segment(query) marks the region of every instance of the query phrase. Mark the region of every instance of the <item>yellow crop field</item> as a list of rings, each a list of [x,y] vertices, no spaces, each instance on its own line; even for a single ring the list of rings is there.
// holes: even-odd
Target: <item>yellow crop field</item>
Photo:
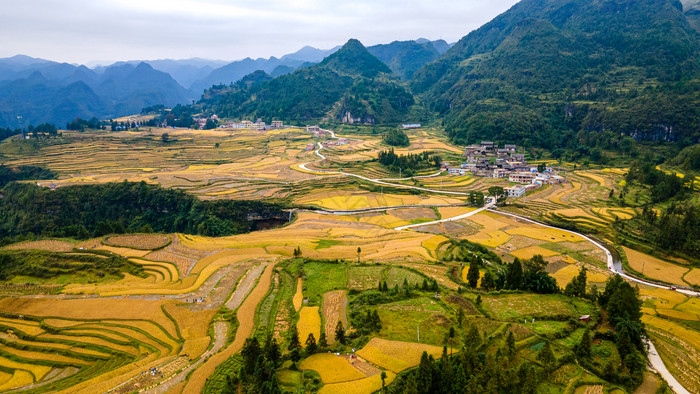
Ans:
[[[89,362],[79,359],[62,355],[39,352],[17,349],[1,344],[0,345],[0,351],[5,353],[14,355],[21,358],[29,360],[44,360],[70,364],[89,365]]]
[[[468,241],[479,243],[485,246],[494,248],[506,243],[512,238],[512,236],[502,231],[494,231],[490,232],[480,232],[475,235],[467,237]]]
[[[356,380],[365,378],[366,376],[358,370],[352,366],[348,360],[332,353],[319,353],[311,356],[302,361],[299,365],[300,369],[316,371],[320,376],[324,384],[329,384]]]
[[[438,359],[444,350],[440,347],[418,343],[395,341],[377,338],[373,338],[368,344],[357,352],[359,356],[368,361],[385,369],[398,373],[406,369],[419,364],[421,356],[424,351]]]
[[[657,308],[656,311],[658,315],[667,316],[672,318],[685,320],[692,321],[699,321],[698,315],[688,313],[680,311],[673,309],[669,309]]]
[[[73,342],[89,344],[101,346],[129,354],[134,356],[138,354],[138,350],[135,346],[129,345],[123,345],[115,344],[109,341],[100,338],[88,336],[78,336],[55,334],[43,334],[37,337],[49,340],[71,341]]]
[[[672,322],[668,320],[648,315],[642,315],[642,322],[647,325],[654,327],[672,334],[688,342],[694,346],[696,350],[700,350],[700,334],[696,331],[690,330],[678,324]]]
[[[572,264],[564,267],[555,272],[552,276],[556,279],[559,286],[563,288],[569,283],[570,283],[573,278],[578,275],[580,271],[580,267]],[[589,269],[587,272],[587,282],[589,283],[593,282],[598,283],[605,283],[608,277],[606,274],[599,272],[594,271]]]
[[[17,362],[4,357],[0,357],[0,367],[5,367],[10,369],[19,370],[24,370],[30,372],[30,376],[32,375],[38,380],[39,380],[50,371],[52,367],[40,365],[33,364],[29,364]]]
[[[325,385],[319,390],[319,394],[346,394],[350,393],[357,394],[369,394],[377,392],[382,389],[381,375],[374,375],[363,379],[346,382]],[[386,373],[385,385],[388,386],[395,379],[396,375],[388,370]]]
[[[640,290],[641,299],[657,299],[654,303],[656,308],[665,308],[669,309],[673,308],[677,305],[683,303],[687,298],[686,296],[678,292],[664,289],[643,287]]]
[[[138,250],[129,248],[121,247],[116,247],[103,245],[95,249],[105,250],[121,256],[132,257],[142,257],[151,252],[149,250]]]
[[[577,175],[580,175],[591,179],[595,181],[601,186],[605,187],[606,185],[606,179],[589,171],[579,171],[581,172],[576,172]]]
[[[700,269],[696,268],[692,268],[683,278],[684,281],[692,285],[696,285],[700,286]]]
[[[108,245],[144,250],[150,250],[159,248],[165,246],[169,241],[169,237],[164,235],[156,234],[137,234],[133,235],[127,235],[113,236],[106,238],[103,242]]]
[[[10,390],[11,389],[31,384],[35,381],[31,373],[21,370],[15,370],[14,374],[10,380],[4,384],[0,386],[0,391]]]
[[[548,257],[558,255],[559,253],[554,251],[543,248],[539,246],[533,246],[514,251],[509,254],[522,260],[529,259],[536,255],[541,255],[544,257]]]
[[[539,240],[550,242],[577,242],[584,241],[584,239],[578,235],[572,234],[566,231],[552,228],[547,228],[539,226],[521,226],[506,230],[505,232],[511,235],[520,235]]]
[[[623,249],[630,265],[635,271],[639,272],[648,277],[670,283],[684,285],[683,277],[690,269],[683,267],[659,259],[648,255],[623,246]]]
[[[75,246],[73,243],[63,241],[53,240],[45,240],[41,241],[33,241],[25,242],[14,244],[4,247],[5,249],[16,250],[29,249],[42,250],[56,252],[68,252],[72,251]]]
[[[569,195],[577,192],[581,190],[582,184],[578,182],[572,182],[573,187],[570,189],[566,189],[555,195],[548,198],[551,202],[558,204],[564,205],[568,205],[567,203],[562,201],[562,197],[563,198]]]
[[[298,312],[301,308],[303,300],[302,283],[302,278],[298,278],[296,292],[293,298],[293,305],[296,312]]]
[[[684,303],[678,304],[675,308],[681,311],[700,316],[700,299],[693,297],[689,297]]]
[[[313,334],[316,341],[319,340],[321,328],[321,319],[319,313],[319,307],[303,307],[299,313],[299,320],[297,324],[297,328],[299,335],[299,340],[304,347],[309,334]]]
[[[427,249],[431,251],[434,251],[438,249],[439,245],[450,240],[446,237],[441,235],[437,235],[430,238],[422,242],[421,245]]]

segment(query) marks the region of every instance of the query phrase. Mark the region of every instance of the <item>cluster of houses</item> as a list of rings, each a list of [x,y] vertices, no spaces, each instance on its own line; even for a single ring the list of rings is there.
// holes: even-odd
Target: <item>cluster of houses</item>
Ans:
[[[273,120],[269,126],[261,119],[257,119],[257,121],[255,122],[244,120],[240,122],[229,122],[220,126],[222,128],[245,129],[255,130],[260,131],[268,131],[266,130],[285,128],[283,121]]]
[[[467,146],[464,153],[465,161],[460,167],[451,167],[448,163],[444,163],[443,167],[453,174],[464,174],[469,171],[473,176],[500,178],[508,178],[508,182],[521,184],[511,186],[503,189],[508,193],[508,197],[522,197],[527,191],[535,189],[547,184],[554,184],[566,182],[566,178],[553,171],[551,167],[546,167],[543,172],[538,172],[538,165],[528,164],[523,153],[517,153],[518,149],[515,145],[507,144],[500,148],[492,141],[483,141],[479,144]]]
[[[203,117],[193,118],[193,120],[197,123],[200,130],[204,129],[204,127],[209,119],[210,119],[218,124],[219,118],[217,115],[213,115],[209,117]]]

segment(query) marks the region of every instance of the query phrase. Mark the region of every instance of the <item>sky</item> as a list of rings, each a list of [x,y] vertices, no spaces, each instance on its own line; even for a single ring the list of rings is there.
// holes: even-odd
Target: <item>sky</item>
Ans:
[[[21,54],[57,61],[82,64],[109,63],[119,60],[183,59],[194,57],[225,60],[277,56],[294,52],[306,45],[326,49],[341,45],[351,38],[357,38],[367,46],[401,40],[424,38],[454,42],[515,4],[516,0],[285,0],[0,0],[0,58]]]

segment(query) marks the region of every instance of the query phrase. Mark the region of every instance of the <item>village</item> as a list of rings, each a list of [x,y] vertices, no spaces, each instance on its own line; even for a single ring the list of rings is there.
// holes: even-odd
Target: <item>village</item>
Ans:
[[[443,163],[442,168],[446,170],[451,174],[465,175],[467,172],[479,177],[508,178],[508,182],[520,184],[504,188],[509,197],[522,197],[527,192],[548,184],[557,184],[566,182],[566,178],[562,176],[552,168],[542,164],[534,165],[527,162],[523,153],[518,153],[516,145],[506,144],[501,149],[493,141],[483,141],[479,144],[470,145],[466,147],[463,156],[466,160],[458,167],[452,166],[448,163]]]

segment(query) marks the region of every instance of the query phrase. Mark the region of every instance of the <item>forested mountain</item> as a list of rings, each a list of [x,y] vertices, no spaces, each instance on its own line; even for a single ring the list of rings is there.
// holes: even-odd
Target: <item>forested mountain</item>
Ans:
[[[377,58],[371,55],[359,41],[351,39],[341,49],[324,59],[320,64],[298,70],[290,74],[281,76],[270,81],[254,85],[247,89],[234,92],[223,97],[212,109],[220,116],[238,118],[276,118],[293,121],[303,121],[325,117],[329,115],[347,123],[380,123],[397,121],[401,114],[406,113],[413,103],[413,96],[391,75],[391,70]]]
[[[575,147],[581,144],[595,144],[601,131],[608,131],[619,137],[621,133],[641,139],[697,141],[700,136],[700,81],[700,39],[685,17],[681,3],[676,0],[523,0],[487,24],[464,37],[439,59],[417,71],[410,83],[414,93],[422,94],[435,111],[443,117],[448,134],[458,142],[472,142],[480,139],[519,142],[547,147]]]
[[[370,53],[386,64],[394,73],[404,80],[408,80],[421,66],[438,58],[441,53],[434,47],[432,43],[427,41],[420,43],[416,41],[395,41],[389,44],[382,44],[369,47],[367,49]]]

